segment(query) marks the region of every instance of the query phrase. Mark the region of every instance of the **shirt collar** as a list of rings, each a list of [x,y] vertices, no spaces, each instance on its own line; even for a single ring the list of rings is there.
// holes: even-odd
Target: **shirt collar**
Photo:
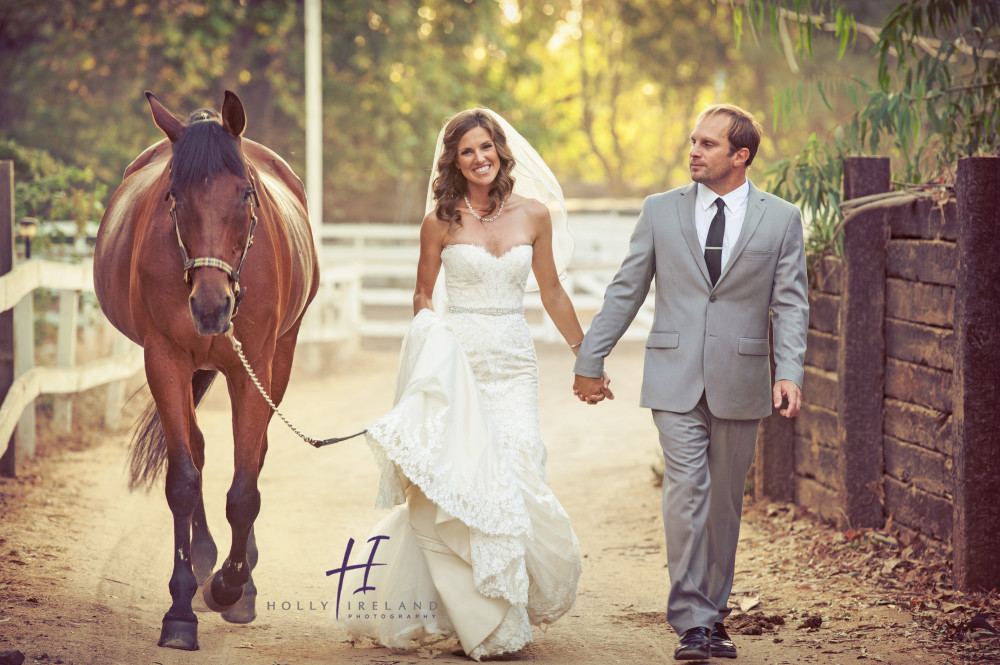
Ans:
[[[747,198],[749,194],[749,181],[745,179],[743,184],[722,197],[725,204],[731,211],[737,209]],[[707,186],[697,183],[697,194],[699,203],[705,211],[714,206],[715,200],[720,197]]]

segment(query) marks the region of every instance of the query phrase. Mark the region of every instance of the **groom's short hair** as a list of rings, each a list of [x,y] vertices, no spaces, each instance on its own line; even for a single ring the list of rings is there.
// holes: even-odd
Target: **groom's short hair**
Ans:
[[[763,130],[761,124],[755,120],[751,113],[737,106],[730,104],[717,104],[708,107],[699,114],[696,124],[709,117],[719,114],[723,114],[729,116],[731,120],[728,136],[730,144],[730,156],[743,147],[749,150],[749,157],[744,165],[749,167],[753,161],[759,146]]]

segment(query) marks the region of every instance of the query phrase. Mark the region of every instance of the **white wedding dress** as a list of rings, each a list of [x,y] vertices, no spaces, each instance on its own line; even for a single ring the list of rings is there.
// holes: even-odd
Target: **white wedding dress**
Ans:
[[[396,508],[376,526],[371,536],[389,536],[378,543],[372,562],[385,565],[367,567],[371,545],[359,542],[350,563],[360,567],[345,574],[337,619],[352,633],[369,636],[385,646],[403,648],[432,635],[458,636],[464,651],[475,660],[520,649],[532,639],[531,626],[552,623],[574,605],[581,563],[578,543],[566,513],[545,482],[546,450],[539,431],[536,356],[523,311],[523,296],[532,261],[532,246],[520,244],[498,258],[476,244],[455,244],[441,251],[449,305],[441,314],[425,309],[416,315],[402,345],[394,408],[368,429],[368,441],[382,470],[377,506]]]

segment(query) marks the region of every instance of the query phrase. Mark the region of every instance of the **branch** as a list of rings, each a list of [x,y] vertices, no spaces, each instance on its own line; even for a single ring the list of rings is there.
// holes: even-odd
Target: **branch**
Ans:
[[[959,92],[964,92],[983,89],[1000,87],[1000,82],[994,82],[992,83],[987,83],[950,88],[937,91],[932,91],[926,95],[929,98],[933,96],[941,96],[947,94]]]
[[[836,33],[837,29],[836,23],[828,21],[823,15],[800,13],[780,6],[776,10],[780,19],[789,19],[804,24],[809,24],[824,31]],[[1000,51],[993,49],[984,49],[978,52],[963,39],[959,38],[950,43],[957,51],[970,56],[977,55],[981,58],[990,59],[1000,59]],[[921,37],[914,37],[914,43],[928,54],[936,56],[940,53],[943,44],[940,39]],[[873,44],[879,44],[880,28],[854,22],[855,31],[869,38]],[[751,0],[716,0],[721,4],[748,6]],[[896,50],[891,46],[888,51],[891,56],[898,57]],[[779,23],[779,29],[784,29],[783,23]]]

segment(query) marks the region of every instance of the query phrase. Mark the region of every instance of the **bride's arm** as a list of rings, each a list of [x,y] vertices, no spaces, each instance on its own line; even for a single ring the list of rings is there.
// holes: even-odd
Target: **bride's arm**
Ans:
[[[543,306],[555,325],[575,354],[584,335],[574,307],[559,279],[553,256],[551,220],[548,210],[543,204],[536,203],[532,207],[531,215],[535,229],[535,239],[533,243],[533,259],[532,268],[538,285]]]
[[[435,283],[441,268],[441,253],[449,224],[438,219],[433,210],[423,220],[420,232],[420,250],[418,262],[415,292],[413,298],[413,311],[415,316],[422,308],[433,309],[432,297]]]
[[[536,238],[533,244],[533,270],[539,289],[543,306],[575,355],[578,353],[584,334],[574,307],[568,295],[560,282],[552,251],[552,242],[551,219],[547,208],[539,203],[540,213],[536,218]],[[581,400],[593,404],[605,398],[614,399],[614,395],[610,389],[610,379],[605,372],[597,383],[585,393],[581,392],[577,393]]]

